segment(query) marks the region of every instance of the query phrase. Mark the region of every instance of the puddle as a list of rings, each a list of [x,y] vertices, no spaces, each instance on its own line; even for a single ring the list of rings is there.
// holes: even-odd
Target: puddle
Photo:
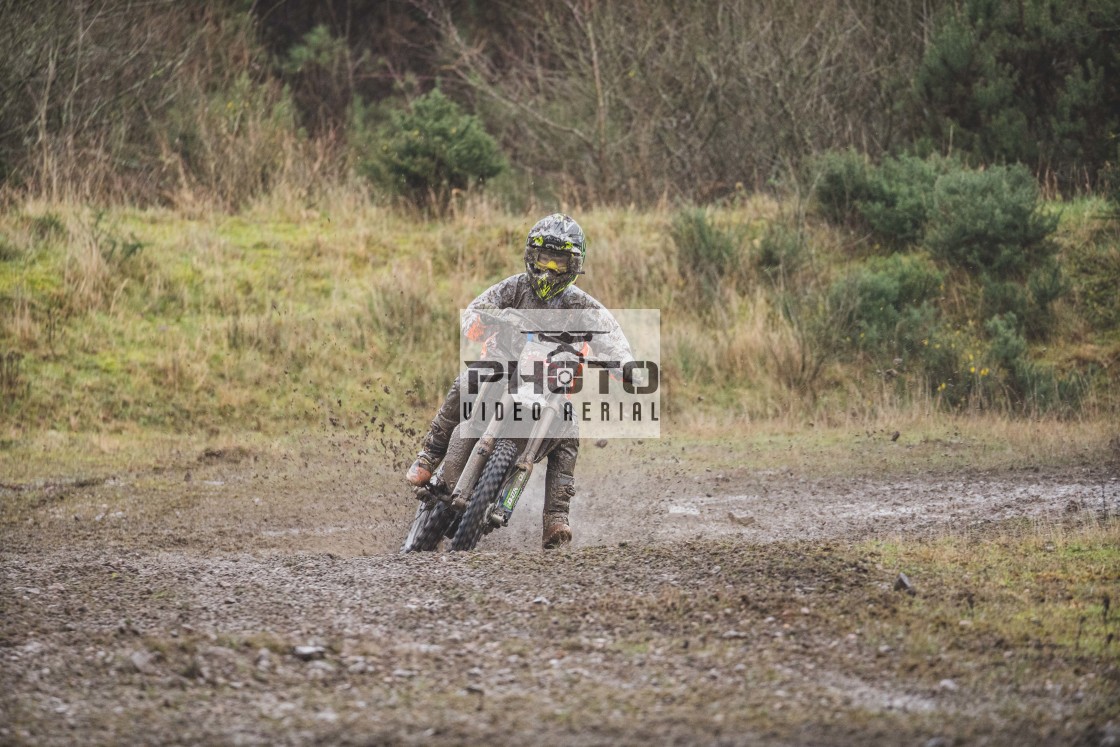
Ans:
[[[858,534],[929,529],[934,526],[967,522],[1004,520],[1009,518],[1057,516],[1079,511],[1120,511],[1120,482],[1112,480],[1095,484],[1084,482],[1016,482],[1005,480],[935,480],[925,482],[911,479],[886,482],[851,480],[832,485],[820,480],[776,484],[768,491],[723,495],[693,494],[686,501],[663,502],[669,516],[701,518],[698,522],[671,522],[658,527],[658,536],[667,539],[695,534],[705,535],[749,532],[753,540],[807,539]]]

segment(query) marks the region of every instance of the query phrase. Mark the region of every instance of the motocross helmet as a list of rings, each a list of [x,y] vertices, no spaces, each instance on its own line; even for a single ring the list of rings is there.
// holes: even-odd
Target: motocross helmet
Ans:
[[[540,220],[533,226],[528,235],[525,252],[526,272],[536,295],[542,300],[546,301],[558,296],[576,281],[578,275],[583,273],[583,265],[586,253],[585,237],[582,228],[570,217],[560,213],[555,213]]]

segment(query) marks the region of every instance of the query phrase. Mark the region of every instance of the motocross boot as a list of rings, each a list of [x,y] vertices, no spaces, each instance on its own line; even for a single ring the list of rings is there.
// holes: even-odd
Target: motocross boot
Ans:
[[[572,473],[578,448],[578,441],[574,439],[563,439],[555,451],[549,454],[549,464],[546,476],[545,504],[543,514],[542,547],[547,550],[556,548],[571,542],[572,534],[568,517],[570,504],[574,494],[574,477]]]
[[[432,456],[425,451],[421,451],[406,473],[406,479],[409,484],[416,487],[424,486],[428,483],[440,459]]]
[[[406,473],[406,479],[409,484],[418,487],[426,485],[435,469],[444,458],[452,432],[458,423],[458,411],[460,399],[461,377],[457,377],[453,382],[443,403],[431,423],[430,427],[421,444],[421,449],[416,459]]]
[[[545,516],[544,529],[542,535],[542,547],[547,550],[557,548],[572,542],[572,532],[566,515],[556,514],[550,514]]]

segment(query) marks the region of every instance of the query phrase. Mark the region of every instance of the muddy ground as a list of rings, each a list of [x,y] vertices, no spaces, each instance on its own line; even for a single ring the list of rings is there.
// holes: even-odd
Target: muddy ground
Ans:
[[[908,606],[956,593],[912,578],[916,595],[895,587],[899,571],[869,549],[869,540],[895,538],[916,542],[953,532],[983,540],[1011,523],[1098,521],[1120,510],[1120,473],[1115,464],[1092,461],[1060,467],[948,468],[920,460],[883,471],[794,464],[759,468],[732,447],[659,442],[654,446],[614,442],[581,457],[572,548],[545,554],[539,550],[540,484],[528,493],[509,528],[486,538],[474,554],[397,555],[413,509],[395,465],[367,450],[317,442],[279,451],[227,446],[171,455],[152,465],[13,481],[0,477],[0,689],[0,743],[9,744],[768,744],[905,745],[1008,744],[1120,745],[1120,678],[1115,651],[1064,656],[986,637],[963,627],[932,636],[906,623]]]

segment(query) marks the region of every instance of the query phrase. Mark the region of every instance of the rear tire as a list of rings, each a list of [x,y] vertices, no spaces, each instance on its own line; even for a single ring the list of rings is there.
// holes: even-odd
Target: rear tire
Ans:
[[[451,550],[473,550],[483,535],[491,508],[506,477],[518,454],[518,447],[515,441],[505,439],[498,441],[477,483],[451,545]]]

